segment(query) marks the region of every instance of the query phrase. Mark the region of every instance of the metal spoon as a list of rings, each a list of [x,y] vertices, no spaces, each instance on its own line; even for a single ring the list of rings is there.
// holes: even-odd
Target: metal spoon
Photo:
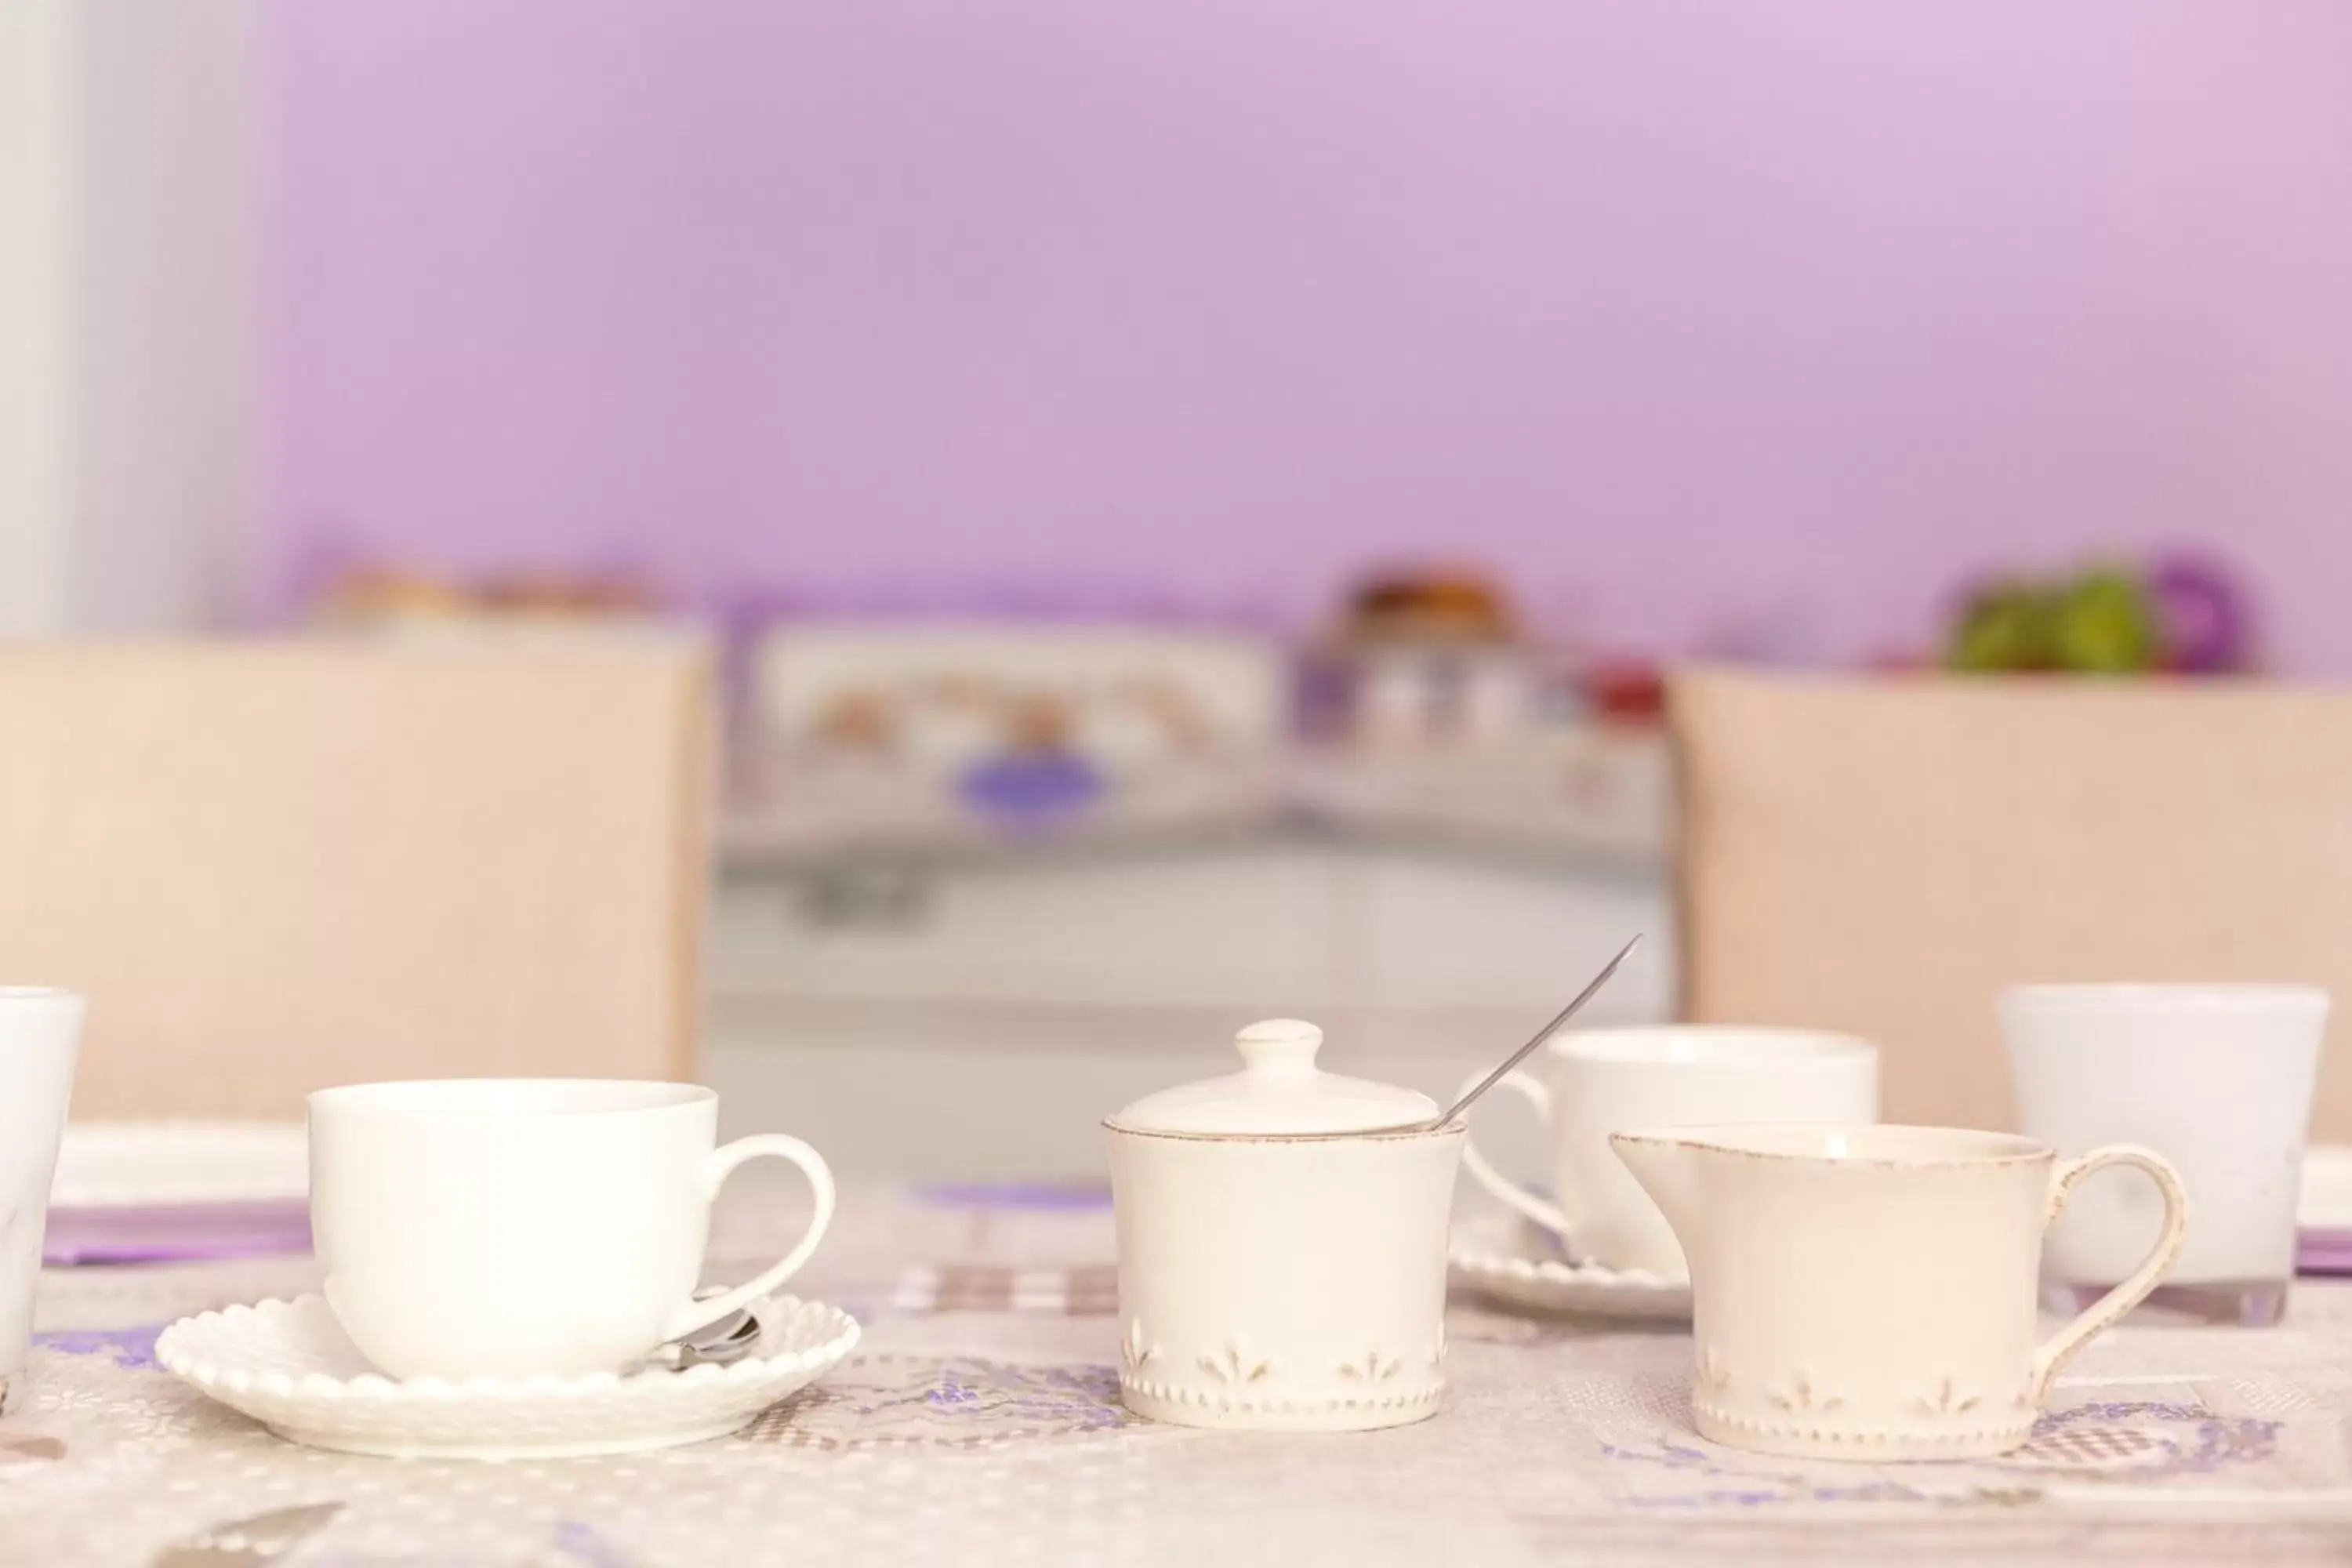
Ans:
[[[1433,1129],[1454,1122],[1465,1110],[1561,1028],[1604,985],[1643,939],[1638,932],[1562,1011],[1447,1110],[1423,1126]]]
[[[746,1308],[726,1315],[678,1341],[667,1342],[647,1354],[635,1370],[663,1369],[679,1371],[698,1364],[727,1364],[748,1356],[761,1336],[762,1325],[751,1310]],[[698,1300],[724,1292],[716,1287],[697,1291]]]

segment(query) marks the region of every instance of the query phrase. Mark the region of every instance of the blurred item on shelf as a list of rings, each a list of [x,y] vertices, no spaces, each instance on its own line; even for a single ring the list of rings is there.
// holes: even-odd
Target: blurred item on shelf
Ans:
[[[2147,574],[2147,587],[2155,600],[2168,659],[2172,668],[2189,673],[2216,673],[2246,670],[2255,667],[2254,626],[2246,595],[2238,579],[2219,563],[2201,556],[2182,554],[2158,562]]]
[[[1582,671],[1581,685],[1589,712],[1603,724],[1638,729],[1657,727],[1664,719],[1665,682],[1663,669],[1655,661],[1620,658],[1595,660]]]
[[[666,625],[652,590],[634,577],[618,574],[514,573],[472,581],[386,568],[351,569],[337,575],[319,596],[310,622],[319,630],[373,637],[432,637],[676,629]]]
[[[349,573],[321,595],[315,618],[322,624],[341,627],[373,626],[398,620],[459,617],[474,612],[474,596],[464,588],[442,579],[386,570]]]
[[[1384,573],[1351,591],[1329,633],[1303,653],[1298,676],[1297,727],[1309,737],[1388,748],[1507,742],[1536,731],[1558,713],[1561,684],[1544,655],[1523,643],[1507,596],[1497,585],[1473,572],[1444,570]]]
[[[520,573],[490,578],[483,584],[478,596],[482,605],[494,614],[565,617],[642,616],[655,610],[654,595],[643,583],[625,576],[575,575],[555,573]]]
[[[1340,631],[1344,638],[1358,645],[1395,643],[1495,644],[1517,640],[1515,619],[1505,595],[1496,584],[1475,572],[1448,568],[1387,572],[1366,580],[1350,595]]]
[[[1573,732],[1588,723],[1639,728],[1657,725],[1663,710],[1663,678],[1654,662],[1622,658],[1580,659],[1525,635],[1502,590],[1472,574],[1446,571],[1379,576],[1350,595],[1333,630],[1302,653],[1298,679],[1298,729],[1309,740],[1384,752],[1505,748]]]
[[[2252,620],[2239,582],[2224,566],[2206,557],[2181,555],[2160,559],[2146,567],[2103,563],[2055,577],[2005,576],[1979,582],[1964,592],[1945,639],[1943,663],[1954,670],[1995,673],[2041,672],[2115,675],[2159,673],[2208,674],[2243,671],[2254,667]]]
[[[1349,728],[1356,739],[1374,745],[1412,746],[1433,742],[1492,742],[1507,740],[1531,729],[1538,716],[1541,681],[1528,655],[1516,647],[1452,647],[1426,646],[1354,649],[1348,655],[1353,693]]]
[[[784,623],[757,635],[749,652],[746,698],[738,726],[736,793],[744,830],[777,846],[924,841],[1111,826],[1232,820],[1268,810],[1285,722],[1283,653],[1272,641],[1245,634],[1098,626],[939,621],[907,624]]]

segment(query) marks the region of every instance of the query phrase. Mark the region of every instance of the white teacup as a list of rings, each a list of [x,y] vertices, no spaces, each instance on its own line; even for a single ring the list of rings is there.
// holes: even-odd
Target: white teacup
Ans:
[[[355,1346],[394,1377],[513,1378],[614,1371],[665,1342],[697,1330],[775,1289],[814,1253],[834,1213],[834,1181],[821,1156],[797,1139],[766,1133],[716,1146],[717,1097],[709,1088],[664,1082],[544,1079],[394,1082],[328,1089],[309,1097],[311,1218],[327,1300]],[[800,1166],[815,1193],[814,1220],[790,1255],[750,1282],[709,1300],[692,1300],[707,1247],[711,1200],[734,1167],[765,1154]]]
[[[1515,1070],[1498,1084],[1528,1099],[1549,1127],[1556,1196],[1549,1200],[1501,1175],[1471,1143],[1465,1147],[1464,1166],[1493,1195],[1557,1236],[1575,1257],[1622,1270],[1643,1270],[1666,1280],[1688,1278],[1684,1255],[1674,1231],[1611,1148],[1610,1134],[1620,1130],[1729,1122],[1799,1121],[1853,1124],[1875,1122],[1878,1113],[1876,1047],[1856,1037],[1822,1031],[1745,1026],[1670,1026],[1574,1032],[1556,1038],[1545,1050],[1541,1073]]]
[[[2014,1082],[2019,1131],[2070,1154],[2117,1141],[2153,1148],[2177,1168],[2196,1208],[2196,1218],[2169,1277],[2200,1311],[2221,1317],[2274,1318],[2294,1271],[2297,1197],[2329,998],[2319,987],[2282,984],[2021,984],[2002,991],[1997,1008]],[[2125,1278],[2158,1235],[2161,1214],[2145,1189],[2118,1184],[2084,1192],[2051,1231],[2044,1263],[2053,1295],[2077,1296]]]

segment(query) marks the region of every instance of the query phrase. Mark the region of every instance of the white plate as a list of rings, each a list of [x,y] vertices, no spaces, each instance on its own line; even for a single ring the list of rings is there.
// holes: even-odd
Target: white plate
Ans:
[[[315,1294],[208,1312],[173,1323],[156,1342],[158,1363],[205,1394],[264,1424],[280,1437],[315,1447],[395,1458],[453,1458],[493,1460],[579,1457],[661,1448],[723,1436],[740,1429],[767,1407],[809,1385],[847,1354],[860,1337],[856,1322],[835,1308],[783,1296],[767,1298],[756,1310],[764,1328],[756,1354],[730,1364],[561,1378],[394,1381],[374,1372],[345,1336],[322,1298]]]
[[[307,1131],[302,1123],[196,1121],[93,1121],[66,1126],[50,1198],[58,1207],[103,1207],[273,1201],[308,1197]]]
[[[1456,1275],[1468,1288],[1509,1306],[1539,1312],[1662,1321],[1687,1321],[1692,1309],[1688,1281],[1664,1279],[1643,1270],[1615,1270],[1597,1263],[1570,1261],[1546,1232],[1516,1218],[1493,1217],[1456,1225],[1450,1259]]]

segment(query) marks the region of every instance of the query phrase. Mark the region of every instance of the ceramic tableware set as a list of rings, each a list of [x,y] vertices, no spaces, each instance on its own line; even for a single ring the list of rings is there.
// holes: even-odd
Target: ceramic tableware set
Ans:
[[[1417,1093],[1319,1070],[1320,1030],[1279,1020],[1241,1033],[1242,1071],[1139,1100],[1108,1121],[1118,1238],[1122,1394],[1139,1413],[1191,1426],[1283,1430],[1371,1429],[1432,1415],[1443,1396],[1447,1235],[1457,1165],[1570,1250],[1654,1298],[1667,1282],[1687,1285],[1695,1341],[1694,1420],[1703,1435],[1728,1445],[1793,1455],[1864,1459],[1979,1457],[2023,1443],[2058,1367],[2154,1287],[2179,1245],[2185,1209],[2178,1179],[2159,1156],[2121,1146],[2061,1163],[2050,1145],[2010,1134],[1877,1125],[1877,1051],[1852,1037],[1787,1030],[1676,1028],[1592,1032],[1551,1042],[1548,1075],[1500,1079],[1544,1115],[1555,1146],[1555,1197],[1517,1188],[1474,1152],[1462,1123]],[[2043,1227],[2084,1176],[2118,1163],[2145,1171],[2163,1199],[2163,1226],[2130,1274],[2047,1343],[2035,1343],[2035,1299]]]
[[[1471,1174],[1553,1242],[1552,1257],[1456,1254],[1456,1268],[1492,1294],[1534,1307],[1671,1310],[1664,1285],[1685,1284],[1693,1332],[1692,1417],[1701,1434],[1729,1446],[1798,1457],[1869,1460],[1981,1458],[2021,1446],[2067,1359],[2149,1297],[2210,1322],[2275,1321],[2294,1268],[2296,1202],[2327,995],[2302,985],[2095,985],[2012,986],[1998,1001],[2023,1134],[1875,1124],[1875,1049],[1861,1040],[1786,1031],[1670,1028],[1589,1033],[1552,1044],[1549,1078],[1512,1081],[1551,1128],[1556,1187],[1549,1199],[1509,1183],[1470,1149]],[[2043,1304],[2070,1321],[2037,1340],[2037,1288]],[[2129,1168],[2140,1181],[2084,1182],[2109,1167]]]
[[[1276,1019],[1241,1031],[1239,1070],[1144,1097],[1106,1119],[1118,1246],[1119,1389],[1137,1414],[1190,1426],[1284,1431],[1362,1431],[1426,1419],[1444,1402],[1448,1264],[1474,1285],[1526,1306],[1691,1321],[1693,1422],[1721,1444],[1794,1456],[1868,1460],[1979,1458],[2021,1445],[2067,1358],[2154,1290],[2179,1257],[2231,1289],[2291,1274],[2296,1178],[2326,996],[2294,987],[2022,987],[2001,998],[2025,1134],[1877,1124],[1878,1051],[1854,1037],[1799,1030],[1674,1026],[1538,1037],[1539,1068],[1488,1076],[1448,1110],[1415,1091],[1324,1070],[1316,1026]],[[834,1212],[833,1178],[814,1149],[781,1134],[716,1144],[717,1096],[681,1083],[538,1079],[371,1084],[322,1090],[310,1100],[310,1212],[324,1293],[183,1319],[157,1342],[161,1364],[295,1442],[369,1454],[502,1458],[606,1453],[692,1442],[733,1432],[842,1360],[858,1327],[836,1309],[775,1294],[818,1247]],[[0,1043],[11,1052],[0,1174],[36,1219],[1,1252],[0,1390],[13,1395],[23,1359],[42,1192],[62,1123],[82,1005],[68,993],[0,991]],[[785,1257],[734,1289],[697,1293],[714,1196],[733,1169],[759,1157],[794,1164],[814,1191],[814,1218]],[[1552,1154],[1549,1195],[1512,1184],[1472,1146],[1461,1110],[1489,1086],[1507,1087],[1544,1120]],[[1543,1242],[1450,1234],[1458,1173],[1465,1166]],[[2181,1250],[2190,1194],[2233,1232]],[[2039,1338],[2036,1292],[2054,1287],[2075,1317]],[[2116,1181],[2076,1191],[2110,1166],[2138,1174],[2137,1194]],[[2070,1207],[2089,1223],[2077,1233],[2045,1232]]]
[[[1454,1266],[1486,1291],[1533,1309],[1636,1319],[1688,1320],[1689,1278],[1675,1233],[1610,1145],[1609,1133],[1625,1128],[1732,1121],[1866,1123],[1878,1120],[1877,1053],[1868,1043],[1847,1035],[1789,1029],[1671,1026],[1585,1031],[1553,1041],[1539,1069],[1512,1072],[1498,1086],[1530,1103],[1549,1134],[1553,1195],[1547,1197],[1508,1180],[1472,1143],[1465,1149],[1465,1166],[1475,1180],[1522,1220],[1531,1236],[1497,1235],[1492,1225],[1473,1230],[1455,1247]]]

